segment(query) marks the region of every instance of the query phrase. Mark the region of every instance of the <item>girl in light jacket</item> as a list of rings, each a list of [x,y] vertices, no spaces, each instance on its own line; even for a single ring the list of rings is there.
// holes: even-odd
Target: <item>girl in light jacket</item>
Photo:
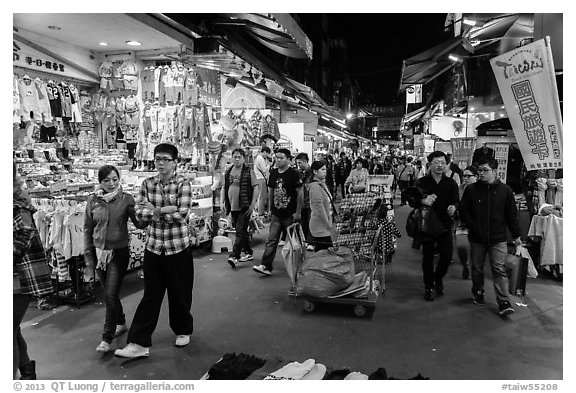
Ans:
[[[361,193],[365,192],[368,178],[369,174],[367,169],[363,167],[362,161],[359,157],[355,162],[355,169],[353,169],[348,177],[345,182],[345,187],[348,188],[351,193]]]
[[[333,240],[331,236],[333,223],[332,212],[332,199],[325,183],[324,182],[327,174],[325,163],[321,161],[315,161],[311,167],[314,176],[309,185],[309,190],[311,213],[310,222],[309,226],[311,235],[311,242],[314,246],[315,253],[320,250],[330,248],[333,244]]]
[[[106,313],[101,343],[97,346],[96,351],[101,352],[108,352],[112,350],[111,344],[114,337],[118,336],[127,331],[126,321],[119,295],[122,282],[128,266],[130,256],[129,249],[128,219],[129,217],[137,228],[142,229],[147,225],[137,221],[135,217],[135,201],[131,195],[123,192],[120,182],[119,171],[112,165],[104,165],[99,170],[98,174],[99,186],[87,202],[84,225],[85,260],[88,267],[95,267],[99,279],[103,286],[105,295]]]

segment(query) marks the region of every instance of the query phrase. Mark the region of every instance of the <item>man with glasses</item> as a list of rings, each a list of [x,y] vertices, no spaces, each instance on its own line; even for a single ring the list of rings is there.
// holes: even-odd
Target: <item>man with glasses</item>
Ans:
[[[235,241],[232,252],[228,258],[228,262],[231,267],[235,268],[239,262],[245,262],[253,260],[253,251],[250,244],[250,240],[248,229],[251,216],[258,200],[258,181],[253,170],[245,165],[245,151],[241,148],[235,148],[232,153],[233,165],[225,172],[224,181],[223,194],[221,198],[223,202],[223,214],[231,214],[232,221],[232,225],[236,230],[236,234]],[[241,256],[241,251],[245,251],[245,255]]]
[[[484,268],[486,256],[488,254],[493,278],[493,284],[499,308],[499,314],[503,316],[515,312],[508,299],[508,280],[505,265],[505,261],[508,254],[507,241],[507,227],[510,231],[516,247],[522,244],[520,236],[520,228],[516,203],[512,189],[497,178],[498,162],[493,158],[488,157],[478,160],[478,166],[479,178],[477,182],[466,187],[462,197],[462,203],[459,211],[462,219],[468,229],[468,236],[471,247],[472,286],[473,302],[478,305],[484,305]]]
[[[163,143],[156,146],[154,150],[154,161],[158,175],[145,179],[142,184],[135,209],[138,221],[149,222],[143,266],[144,274],[144,293],[136,312],[129,332],[126,346],[115,351],[116,356],[131,358],[148,356],[151,338],[157,324],[165,292],[168,292],[170,326],[176,336],[174,346],[181,347],[188,345],[193,331],[193,319],[191,312],[194,269],[188,229],[187,215],[192,204],[192,193],[189,179],[176,173],[178,150],[172,144]]]
[[[262,259],[261,264],[253,267],[254,271],[267,276],[271,275],[273,268],[273,264],[281,232],[294,222],[300,222],[303,203],[303,191],[302,182],[298,173],[295,169],[289,166],[289,160],[292,158],[289,149],[281,148],[276,151],[276,168],[271,169],[268,184],[269,204],[271,212],[271,220],[268,238],[266,242],[266,247]]]
[[[428,301],[433,301],[435,297],[444,295],[443,279],[447,271],[452,259],[453,248],[452,231],[453,217],[459,203],[459,190],[456,182],[445,175],[444,168],[447,164],[447,158],[444,152],[434,151],[427,158],[431,168],[428,173],[417,181],[416,186],[427,196],[420,201],[422,205],[431,207],[439,221],[445,230],[433,238],[422,241],[423,253],[422,269],[425,288],[424,298]],[[434,269],[434,256],[437,250],[439,254],[439,260],[436,269]]]

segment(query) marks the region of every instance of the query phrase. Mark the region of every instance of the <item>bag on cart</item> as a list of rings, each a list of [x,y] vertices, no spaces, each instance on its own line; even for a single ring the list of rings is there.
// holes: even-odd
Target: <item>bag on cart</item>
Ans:
[[[305,247],[303,243],[305,238],[301,225],[298,223],[294,223],[287,228],[287,233],[285,243],[281,251],[285,264],[287,272],[291,280],[293,285],[296,285],[296,276],[298,269],[302,264],[306,255],[305,251]]]
[[[308,257],[301,268],[297,278],[297,293],[321,298],[331,296],[348,287],[353,282],[355,274],[354,256],[352,252],[349,248],[340,246],[321,250]]]

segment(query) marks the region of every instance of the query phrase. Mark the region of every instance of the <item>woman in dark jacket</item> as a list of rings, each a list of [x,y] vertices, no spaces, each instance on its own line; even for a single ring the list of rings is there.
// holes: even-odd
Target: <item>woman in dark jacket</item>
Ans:
[[[101,352],[108,352],[112,350],[111,345],[113,338],[118,336],[127,331],[126,321],[119,295],[123,279],[127,269],[130,257],[129,248],[128,219],[130,218],[137,228],[142,229],[146,227],[145,223],[138,222],[135,217],[135,201],[131,195],[123,192],[118,171],[113,165],[104,165],[99,169],[98,176],[100,184],[98,188],[88,201],[86,208],[84,228],[85,259],[88,267],[96,267],[96,272],[105,292],[106,314],[101,343],[97,346],[96,351]]]

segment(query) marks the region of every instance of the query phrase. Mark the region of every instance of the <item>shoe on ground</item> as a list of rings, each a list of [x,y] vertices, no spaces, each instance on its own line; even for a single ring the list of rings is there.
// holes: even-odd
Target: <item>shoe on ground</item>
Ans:
[[[97,352],[106,353],[110,352],[112,349],[110,344],[105,341],[102,341],[96,348],[96,350]]]
[[[253,254],[246,254],[243,256],[238,260],[241,262],[247,262],[253,260]]]
[[[123,348],[115,350],[114,355],[120,357],[128,358],[149,357],[149,348],[141,346],[135,343],[129,343]]]
[[[174,346],[178,347],[182,347],[187,346],[190,342],[190,335],[177,335],[176,338]]]
[[[470,275],[470,271],[468,267],[466,266],[464,266],[462,272],[462,278],[466,280],[468,279]]]
[[[271,272],[266,266],[262,265],[256,265],[258,266],[253,266],[253,270],[261,274],[269,276],[271,275]]]
[[[440,282],[436,282],[435,285],[435,292],[437,296],[442,296],[445,294],[444,289],[443,283]]]
[[[482,291],[476,291],[478,292],[473,292],[473,300],[474,304],[482,306],[485,305],[484,294],[484,292]]]
[[[309,245],[305,248],[309,251],[314,251],[314,247],[313,245]]]
[[[434,289],[427,289],[425,290],[425,294],[424,296],[425,300],[429,301],[433,301],[435,298],[435,293]]]
[[[117,337],[128,331],[128,326],[127,328],[126,324],[122,324],[124,325],[116,325],[115,336],[116,337]]]
[[[231,268],[236,268],[236,267],[238,263],[238,259],[237,259],[233,257],[229,257],[227,261]]]
[[[503,301],[499,303],[499,314],[502,316],[511,314],[515,312],[515,311],[510,302],[506,301]]]
[[[284,240],[280,240],[278,243],[278,246],[282,246],[285,245],[285,241]]]

